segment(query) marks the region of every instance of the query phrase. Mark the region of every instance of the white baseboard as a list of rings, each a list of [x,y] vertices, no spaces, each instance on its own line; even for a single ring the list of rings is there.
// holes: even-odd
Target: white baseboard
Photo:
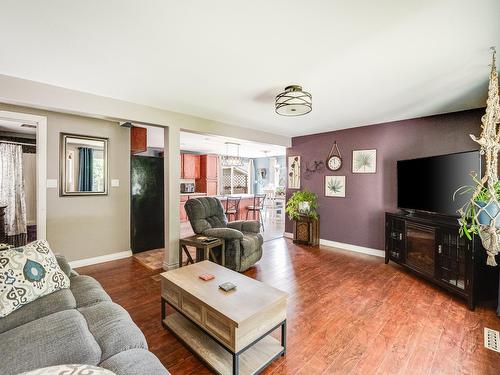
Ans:
[[[366,247],[355,245],[337,242],[328,240],[320,239],[320,245],[351,251],[380,257],[385,257],[385,251]]]
[[[120,252],[89,258],[78,260],[68,262],[72,268],[76,268],[86,266],[92,265],[105,262],[126,258],[132,256],[132,251],[130,250]]]
[[[366,247],[355,245],[338,242],[324,239],[320,239],[320,245],[345,250],[371,255],[379,257],[385,257],[385,251]],[[284,235],[285,238],[293,238],[293,233],[285,232]]]
[[[177,262],[170,264],[166,261],[164,261],[162,267],[165,271],[173,270],[174,269],[179,268],[179,263]]]

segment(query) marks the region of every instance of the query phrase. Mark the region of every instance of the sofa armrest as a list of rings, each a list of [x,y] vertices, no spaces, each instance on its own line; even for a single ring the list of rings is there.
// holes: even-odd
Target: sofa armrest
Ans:
[[[230,228],[245,232],[259,233],[260,231],[260,222],[256,220],[240,220],[238,221],[228,222],[227,226]]]
[[[243,234],[242,232],[235,229],[227,228],[209,228],[211,229],[206,229],[202,234],[206,236],[221,238],[225,240],[231,240],[238,239],[238,240],[243,238]]]
[[[71,277],[72,269],[71,267],[64,256],[55,254],[55,256],[58,264],[62,271],[69,277]]]

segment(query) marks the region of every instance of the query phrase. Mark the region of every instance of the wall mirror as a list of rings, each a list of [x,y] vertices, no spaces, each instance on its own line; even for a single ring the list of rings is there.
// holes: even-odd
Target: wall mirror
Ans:
[[[103,138],[71,134],[61,133],[60,142],[60,196],[67,196],[98,195],[106,195],[108,190],[108,138]]]

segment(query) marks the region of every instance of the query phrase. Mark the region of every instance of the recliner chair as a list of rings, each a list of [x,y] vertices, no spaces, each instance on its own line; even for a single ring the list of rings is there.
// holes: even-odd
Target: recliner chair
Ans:
[[[210,197],[200,197],[191,199],[185,202],[185,209],[193,230],[197,234],[219,238],[225,240],[225,266],[235,271],[242,272],[248,269],[261,259],[262,255],[263,236],[259,233],[260,227],[260,223],[255,220],[241,220],[230,222],[227,221],[221,201],[216,198]]]

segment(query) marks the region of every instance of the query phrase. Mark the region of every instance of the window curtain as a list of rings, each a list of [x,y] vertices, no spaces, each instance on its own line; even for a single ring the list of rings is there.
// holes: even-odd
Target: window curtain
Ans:
[[[78,191],[92,191],[93,179],[93,148],[81,147],[79,149],[79,162],[78,185]]]
[[[22,146],[12,144],[0,143],[0,205],[6,205],[5,212],[5,231],[8,243],[15,246],[21,246],[25,244],[27,239],[26,200],[25,195],[23,169],[23,157]]]

